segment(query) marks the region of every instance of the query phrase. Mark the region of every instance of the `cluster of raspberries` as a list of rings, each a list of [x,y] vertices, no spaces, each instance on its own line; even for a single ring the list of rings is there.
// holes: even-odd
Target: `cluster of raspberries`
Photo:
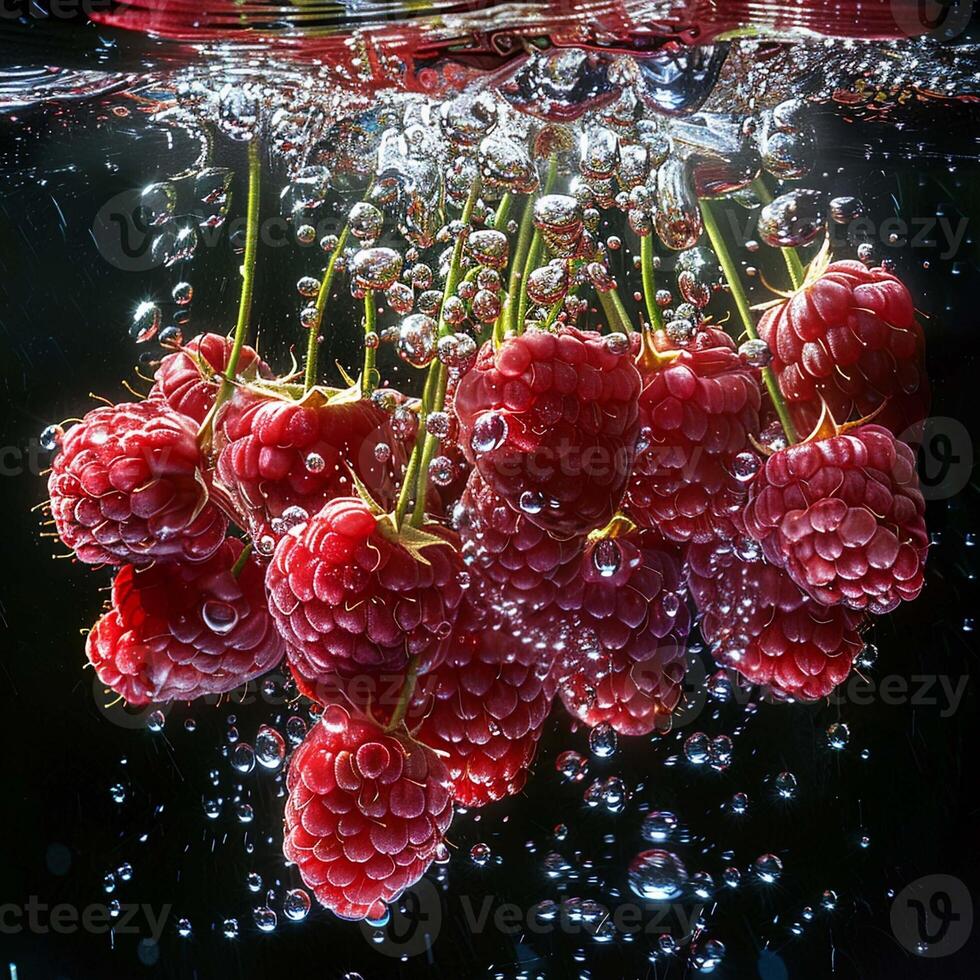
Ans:
[[[760,374],[723,331],[705,325],[683,344],[663,334],[629,338],[561,326],[485,343],[471,360],[450,370],[450,426],[441,451],[453,460],[455,494],[426,493],[423,521],[399,521],[394,512],[411,447],[388,408],[411,413],[413,404],[393,391],[381,398],[281,382],[253,349],[242,349],[231,397],[218,398],[233,346],[225,338],[205,334],[164,357],[145,401],[96,408],[63,436],[48,481],[57,534],[82,563],[115,568],[109,608],[88,635],[87,656],[105,685],[134,705],[226,693],[286,662],[303,694],[317,703],[321,718],[290,760],[284,850],[321,903],[345,918],[375,918],[443,854],[454,804],[475,808],[522,791],[554,701],[581,723],[639,735],[668,730],[683,695],[688,632],[696,621],[716,660],[753,682],[800,700],[823,698],[849,675],[869,616],[885,613],[922,590],[927,538],[913,452],[896,436],[923,414],[922,345],[903,286],[892,275],[840,262],[764,319],[775,372],[798,422],[822,420],[802,442],[772,451],[759,442],[771,416],[764,407]],[[865,412],[883,405],[883,425],[828,418],[827,409]]]

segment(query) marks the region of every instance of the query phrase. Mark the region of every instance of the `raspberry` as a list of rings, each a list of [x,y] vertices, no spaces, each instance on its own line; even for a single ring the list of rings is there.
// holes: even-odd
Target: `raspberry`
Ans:
[[[811,431],[820,417],[822,398],[838,422],[868,416],[883,406],[875,421],[900,435],[927,416],[929,401],[928,381],[924,365],[924,339],[921,326],[915,320],[913,304],[907,288],[898,278],[881,268],[868,269],[862,262],[848,260],[831,263],[822,273],[811,274],[808,282],[788,299],[766,311],[757,328],[773,353],[772,367],[801,434]]]
[[[622,734],[648,734],[656,728],[663,731],[680,699],[686,659],[685,643],[691,625],[678,563],[656,536],[647,532],[590,543],[581,563],[581,608],[566,631],[565,649],[558,667],[561,677],[561,695],[567,710],[590,726],[606,722]]]
[[[290,761],[287,782],[284,855],[297,865],[303,881],[312,890],[320,903],[344,919],[382,918],[387,904],[420,879],[434,859],[445,850],[444,837],[453,816],[447,768],[432,751],[402,735],[384,731],[374,723],[349,714],[335,704],[325,710],[322,720],[314,725]]]
[[[210,559],[193,564],[160,562],[141,570],[125,564],[113,581],[111,611],[101,618],[88,637],[87,654],[102,682],[137,706],[153,701],[188,700],[205,695],[226,693],[275,667],[282,659],[286,647],[269,614],[262,568],[254,558],[248,558],[237,577],[231,571],[242,550],[241,542],[230,537]]]
[[[911,449],[879,425],[864,425],[849,431],[812,439],[773,453],[754,479],[744,521],[749,534],[762,545],[765,556],[774,564],[784,567],[795,583],[822,605],[843,605],[879,614],[892,610],[900,601],[915,599],[923,585],[923,567],[928,546],[923,497],[918,486],[915,457]]]
[[[653,338],[659,353],[674,356],[664,363],[640,366],[643,385],[639,403],[641,429],[640,446],[626,498],[626,510],[641,525],[677,542],[729,539],[740,533],[739,517],[747,492],[735,475],[735,457],[751,448],[750,437],[758,434],[761,397],[756,373],[741,361],[730,338],[718,328],[701,329],[690,347],[675,346],[661,333]]]
[[[445,663],[424,679],[425,692],[416,692],[416,700],[423,700],[426,715],[416,733],[419,740],[439,753],[448,768],[455,800],[466,807],[478,807],[523,790],[555,692],[548,665],[502,630],[470,631],[458,636]]]
[[[783,570],[757,557],[743,556],[733,543],[691,545],[687,550],[685,570],[691,594],[701,615],[700,630],[717,661],[738,671],[751,683],[769,686],[800,700],[816,700],[828,695],[849,676],[854,660],[864,646],[859,633],[865,616],[841,606],[829,607],[821,605],[802,592]]]
[[[349,677],[360,673],[403,672],[413,656],[421,673],[439,664],[446,654],[463,593],[458,579],[461,566],[450,532],[431,524],[424,533],[406,528],[396,535],[388,518],[381,518],[361,499],[348,497],[331,500],[308,522],[291,530],[279,543],[267,573],[271,610],[289,647],[289,663],[310,682],[320,683],[336,672]]]
[[[52,513],[59,536],[81,561],[90,564],[144,564],[158,559],[203,560],[215,552],[223,543],[228,522],[209,497],[201,470],[202,461],[193,421],[157,401],[99,407],[69,430],[53,463],[48,485]]]
[[[404,466],[404,450],[392,434],[389,415],[369,400],[351,397],[349,392],[333,393],[315,388],[298,402],[273,392],[241,387],[220,411],[216,422],[217,478],[244,517],[248,531],[266,554],[292,525],[306,520],[330,499],[352,493],[351,468],[375,498],[387,505],[394,500],[394,474]]]
[[[617,509],[631,468],[638,431],[637,402],[639,378],[625,341],[564,327],[555,334],[535,329],[506,341],[496,350],[490,341],[482,346],[475,365],[460,381],[454,404],[460,421],[462,447],[487,484],[515,510],[521,510],[534,525],[564,537],[580,535],[605,524]]]
[[[492,595],[495,606],[501,611],[538,613],[554,605],[558,591],[568,584],[577,570],[577,560],[581,552],[581,539],[560,540],[531,522],[527,516],[510,508],[484,481],[478,471],[472,471],[458,508],[463,560],[481,585],[481,592]]]
[[[230,338],[210,333],[197,336],[177,351],[164,357],[154,375],[154,384],[147,397],[151,400],[160,399],[176,411],[193,419],[200,424],[204,422],[214,404],[221,381],[220,375],[226,371],[233,344]],[[272,371],[252,347],[245,345],[241,349],[235,373],[239,379],[252,380],[256,377],[273,378]]]

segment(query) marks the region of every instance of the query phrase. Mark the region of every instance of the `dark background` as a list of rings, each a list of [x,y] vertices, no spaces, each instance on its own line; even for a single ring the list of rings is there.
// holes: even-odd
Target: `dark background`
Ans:
[[[314,970],[318,976],[515,976],[520,968],[555,977],[681,976],[682,960],[648,965],[649,937],[600,944],[587,937],[509,937],[491,927],[475,935],[464,917],[464,898],[478,909],[486,896],[526,908],[543,899],[573,894],[615,904],[615,889],[628,901],[624,868],[643,844],[637,830],[644,808],[674,809],[690,830],[691,842],[676,848],[691,871],[708,870],[718,882],[727,864],[746,869],[765,850],[780,854],[786,869],[775,885],[752,883],[719,895],[706,932],[727,944],[721,977],[963,978],[976,975],[977,935],[958,954],[934,960],[917,959],[898,942],[889,923],[891,896],[924,875],[951,874],[980,896],[976,840],[978,707],[972,680],[957,712],[942,718],[942,704],[889,703],[878,694],[864,705],[762,706],[753,714],[711,702],[679,735],[659,742],[624,739],[611,760],[592,759],[586,782],[567,786],[554,770],[555,755],[568,747],[588,754],[586,732],[571,733],[560,710],[550,721],[534,776],[522,797],[454,822],[454,861],[440,873],[439,937],[431,954],[400,961],[373,951],[359,929],[315,910],[305,923],[290,923],[281,913],[282,888],[300,884],[279,857],[281,800],[268,773],[238,777],[220,753],[231,714],[244,740],[253,741],[257,725],[304,712],[265,704],[173,707],[162,733],[152,733],[117,709],[110,711],[84,660],[82,635],[98,613],[110,577],[51,557],[64,549],[39,535],[44,487],[36,436],[50,422],[81,415],[93,405],[88,392],[120,400],[138,352],[126,334],[131,309],[144,296],[168,297],[175,271],[126,272],[102,258],[91,234],[94,217],[106,201],[190,164],[192,144],[151,129],[131,104],[129,118],[109,111],[127,102],[117,97],[94,105],[0,117],[0,326],[3,559],[0,571],[6,833],[0,876],[0,903],[25,904],[32,895],[44,904],[147,903],[168,917],[159,947],[148,943],[145,917],[140,935],[0,933],[0,950],[20,978],[260,977]],[[890,216],[968,218],[967,237],[953,256],[940,247],[882,246],[910,287],[926,320],[935,417],[959,420],[976,440],[978,356],[975,113],[967,106],[925,105],[911,111],[901,134],[887,124],[821,113],[822,166],[807,184],[860,195],[876,222]],[[936,540],[923,597],[876,624],[877,663],[864,672],[872,680],[973,676],[977,635],[963,626],[977,611],[976,555],[970,535],[979,532],[977,486],[971,482],[928,508]],[[316,252],[291,246],[261,254],[256,313],[264,350],[280,368],[288,365],[289,338],[298,338],[294,282],[317,265]],[[229,248],[204,250],[186,273],[197,293],[187,334],[232,326],[237,294]],[[722,773],[663,763],[692,731],[729,732],[741,725],[732,768]],[[624,814],[585,809],[580,796],[593,777],[622,776],[635,794]],[[246,874],[254,870],[277,892],[278,930],[265,936],[253,924]],[[322,362],[356,359],[351,322],[340,301],[333,312],[341,332]],[[553,849],[567,857],[578,877],[556,884],[544,875],[540,860]],[[826,747],[825,729],[839,719],[851,726],[851,744],[839,754]],[[796,800],[778,800],[771,777],[786,768],[800,780]],[[750,794],[750,813],[737,820],[721,806],[737,790]],[[257,813],[248,827],[234,818],[236,782]],[[244,150],[218,143],[215,164],[243,168]],[[133,878],[105,894],[103,876],[127,861]],[[473,843],[488,842],[496,859],[481,869],[467,857]],[[798,939],[786,929],[808,904],[818,910]],[[277,177],[267,168],[262,211],[274,213]],[[202,798],[218,794],[226,800],[219,819],[205,819]],[[819,911],[819,895],[830,887],[840,896],[834,913]],[[220,923],[237,917],[241,937],[225,940]],[[191,919],[192,938],[177,936],[177,919]],[[126,802],[113,802],[110,786],[124,784]],[[564,841],[552,836],[559,822],[569,827]],[[766,275],[780,282],[778,260]]]

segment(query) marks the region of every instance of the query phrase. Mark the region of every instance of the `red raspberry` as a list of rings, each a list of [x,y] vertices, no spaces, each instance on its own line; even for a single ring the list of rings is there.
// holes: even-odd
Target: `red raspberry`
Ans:
[[[757,330],[773,352],[772,366],[801,435],[811,431],[819,420],[822,398],[838,422],[865,417],[884,406],[874,420],[900,435],[927,416],[929,401],[928,381],[924,365],[924,339],[921,326],[916,322],[912,300],[907,288],[898,278],[881,268],[868,269],[862,262],[848,260],[831,263],[824,271],[811,274],[808,282],[788,299],[765,311]]]
[[[285,646],[268,611],[263,568],[253,557],[247,560],[236,578],[231,569],[242,552],[241,541],[229,537],[211,559],[193,564],[160,562],[140,571],[127,564],[117,574],[113,582],[111,611],[101,618],[88,636],[87,654],[102,682],[137,706],[154,701],[185,700],[228,692],[272,669],[282,660]]]
[[[758,434],[761,396],[756,372],[742,363],[730,338],[718,328],[701,329],[689,347],[674,346],[663,333],[653,338],[659,352],[674,358],[658,365],[639,361],[643,385],[640,397],[641,444],[627,494],[626,509],[639,524],[677,542],[729,539],[740,533],[739,517],[748,492],[734,474],[736,456],[751,449],[750,437]]]
[[[845,433],[815,438],[773,453],[754,479],[744,521],[749,534],[762,544],[765,555],[771,562],[785,568],[793,580],[819,603],[878,613],[890,612],[900,601],[913,599],[921,592],[928,540],[924,517],[924,501],[918,485],[914,452],[882,426],[866,425]]]
[[[648,734],[656,728],[663,731],[680,699],[686,661],[686,640],[691,625],[678,563],[654,534],[642,533],[590,543],[581,563],[582,608],[566,629],[564,650],[557,668],[561,676],[561,695],[568,711],[591,726],[606,722],[622,734]]]
[[[468,569],[497,608],[505,612],[539,613],[553,605],[559,592],[576,573],[582,548],[581,539],[560,540],[536,525],[525,515],[513,509],[484,482],[478,471],[473,471],[458,506],[458,527],[462,543],[462,555]]]
[[[177,351],[164,357],[154,375],[154,384],[147,397],[164,401],[174,410],[191,418],[200,424],[204,422],[214,404],[221,382],[220,376],[226,371],[233,344],[231,338],[209,333],[197,336]],[[235,373],[239,379],[254,380],[256,376],[271,379],[274,374],[253,348],[246,345],[241,349]]]
[[[475,365],[460,381],[455,400],[463,448],[489,486],[514,509],[524,511],[531,523],[565,537],[579,535],[606,524],[618,507],[631,468],[638,431],[637,402],[640,381],[627,345],[617,346],[617,339],[563,327],[556,334],[534,329],[504,342],[497,350],[490,341],[482,346]]]
[[[469,631],[458,636],[445,663],[425,678],[415,698],[422,703],[413,710],[426,712],[416,734],[419,740],[436,751],[448,767],[456,802],[474,808],[522,791],[556,690],[549,669],[536,652],[529,651],[502,630]]]
[[[752,683],[771,687],[799,700],[816,700],[828,695],[849,676],[854,660],[864,646],[859,633],[865,616],[841,606],[825,607],[804,594],[783,570],[759,558],[742,557],[732,542],[689,546],[685,568],[691,594],[700,613],[700,631],[718,663],[734,668]]]
[[[397,537],[388,518],[381,518],[361,499],[347,497],[331,500],[312,519],[282,537],[267,571],[271,610],[287,642],[290,664],[309,681],[318,683],[337,673],[350,677],[361,673],[404,672],[411,657],[417,657],[420,674],[437,665],[445,657],[463,593],[458,579],[461,565],[450,533],[432,524],[423,532],[404,529]]]
[[[391,431],[390,417],[370,400],[350,397],[350,392],[332,393],[316,388],[299,401],[242,387],[219,412],[216,424],[217,478],[241,512],[251,535],[266,554],[290,527],[316,513],[329,499],[352,493],[351,468],[376,499],[388,506],[395,497],[394,474],[402,470],[405,460],[403,448]]]
[[[312,889],[320,903],[344,919],[383,918],[386,905],[419,880],[435,858],[444,851],[444,837],[453,816],[448,770],[433,752],[403,735],[386,732],[372,722],[352,716],[335,704],[328,707],[291,758],[287,779],[288,797],[285,808],[284,856],[297,865],[304,883]]]
[[[59,536],[83,563],[94,564],[144,564],[159,559],[198,561],[211,556],[223,543],[228,522],[211,500],[201,472],[202,459],[193,422],[158,401],[98,407],[68,431],[53,463],[48,485],[52,513]]]

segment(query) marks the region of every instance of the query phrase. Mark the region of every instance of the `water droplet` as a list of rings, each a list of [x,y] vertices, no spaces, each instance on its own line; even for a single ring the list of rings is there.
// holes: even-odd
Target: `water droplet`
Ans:
[[[756,877],[764,883],[771,884],[778,880],[782,872],[783,866],[782,862],[779,857],[774,854],[766,853],[757,857],[753,865],[753,870]]]
[[[255,754],[251,745],[246,742],[239,742],[234,747],[230,754],[229,759],[231,766],[238,772],[244,774],[250,773],[255,768]]]
[[[616,730],[609,724],[604,722],[595,726],[589,733],[589,747],[592,754],[598,758],[609,758],[616,752],[618,745],[618,736]]]
[[[348,219],[351,234],[359,240],[374,240],[381,234],[384,222],[383,214],[377,207],[369,202],[363,201],[357,203],[351,208]]]
[[[784,799],[791,799],[795,798],[798,786],[798,782],[794,774],[788,771],[782,771],[775,778],[774,784],[777,794]]]
[[[702,732],[697,732],[687,737],[684,743],[684,753],[687,760],[694,765],[702,765],[708,761],[710,749],[710,741],[708,736]]]
[[[774,247],[799,247],[812,241],[827,227],[824,212],[824,196],[822,192],[800,188],[781,195],[763,207],[758,220],[758,232],[763,241]]]
[[[262,932],[268,933],[272,932],[276,929],[278,921],[276,913],[271,909],[266,906],[261,906],[253,909],[253,919],[258,929]]]
[[[405,318],[399,328],[397,350],[400,357],[415,368],[426,368],[437,354],[437,323],[432,317],[418,312]]]
[[[303,921],[309,913],[311,906],[311,900],[307,890],[297,887],[286,892],[283,902],[283,910],[286,917],[292,921]]]
[[[264,724],[258,730],[255,742],[255,756],[261,766],[269,770],[275,770],[282,764],[285,754],[285,742],[281,734],[276,729]]]
[[[139,303],[134,313],[129,333],[131,338],[138,343],[144,343],[153,339],[159,330],[162,320],[162,314],[160,308],[154,303],[150,301],[144,301]]]
[[[490,862],[492,855],[491,848],[485,843],[480,842],[473,845],[470,851],[470,857],[474,864],[481,867],[485,866]]]
[[[474,452],[480,454],[490,452],[500,447],[506,440],[508,433],[508,425],[506,419],[502,414],[495,412],[486,412],[477,418],[474,424],[470,444]]]
[[[682,861],[672,852],[659,849],[653,849],[642,852],[632,859],[628,869],[628,881],[631,889],[638,897],[652,901],[674,901],[682,896],[688,881],[688,873]]]
[[[586,757],[573,750],[566,750],[558,754],[556,761],[556,770],[569,782],[581,782],[586,776],[588,772],[588,761]]]
[[[235,607],[228,603],[216,600],[206,600],[201,607],[201,616],[207,628],[217,635],[226,635],[234,630],[239,620],[239,615]]]
[[[62,426],[57,424],[47,426],[43,429],[40,435],[39,440],[41,448],[48,452],[52,452],[58,449],[62,442],[64,435],[64,430]]]
[[[152,732],[156,733],[163,732],[165,725],[165,716],[162,710],[156,709],[150,713],[147,719],[147,729]]]
[[[835,722],[830,725],[827,730],[827,738],[829,746],[835,750],[840,751],[846,748],[849,740],[850,734],[849,728],[846,723],[840,722]]]

